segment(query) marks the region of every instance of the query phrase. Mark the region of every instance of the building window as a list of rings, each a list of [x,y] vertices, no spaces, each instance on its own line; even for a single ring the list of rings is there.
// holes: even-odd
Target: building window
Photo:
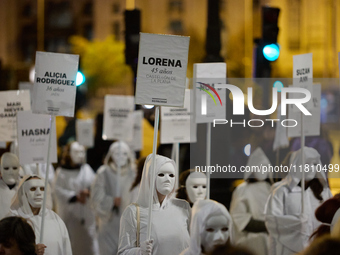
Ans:
[[[83,15],[88,16],[92,16],[93,14],[93,5],[92,1],[88,1],[90,2],[86,2],[83,6]]]
[[[112,11],[115,15],[116,14],[120,13],[120,7],[119,3],[114,3],[112,6]]]
[[[90,22],[89,24],[84,25],[83,35],[86,39],[91,40],[93,39],[93,26]]]
[[[288,16],[289,14],[288,22],[288,26],[290,30],[288,34],[288,46],[290,50],[299,50],[300,48],[300,37],[301,29],[300,31],[301,23],[301,0],[288,0]]]
[[[170,21],[169,27],[172,32],[176,34],[182,34],[184,30],[183,27],[182,21],[178,20],[172,20],[174,21]]]
[[[22,16],[28,18],[33,16],[33,9],[31,4],[28,3],[24,5],[23,8],[22,12]]]
[[[120,40],[120,23],[117,21],[116,20],[113,24],[113,35],[114,35],[116,40]]]
[[[169,3],[169,7],[168,7],[170,12],[174,12],[176,11],[181,13],[182,11],[183,13],[183,1],[181,0],[170,0]]]

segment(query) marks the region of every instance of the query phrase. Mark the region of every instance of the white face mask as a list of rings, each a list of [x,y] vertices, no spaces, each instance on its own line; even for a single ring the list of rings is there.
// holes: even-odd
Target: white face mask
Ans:
[[[19,171],[20,167],[18,158],[13,154],[9,154],[7,153],[3,155],[1,159],[1,175],[4,182],[8,185],[13,185],[17,182],[19,175]]]
[[[315,178],[316,174],[316,168],[319,163],[320,165],[320,161],[316,159],[310,158],[308,159],[307,159],[306,163],[307,167],[306,165],[305,175],[305,179],[306,181],[310,181]]]
[[[262,173],[261,171],[259,172],[253,172],[253,175],[255,179],[259,181],[263,181],[267,178],[268,174],[266,171],[266,173]]]
[[[24,187],[24,191],[27,197],[29,204],[34,208],[39,208],[42,206],[44,193],[44,181],[40,179],[32,179],[28,181],[26,181]]]
[[[207,179],[205,174],[203,173],[197,172],[194,172],[190,173],[187,179],[185,184],[188,197],[191,203],[195,203],[197,200],[201,200],[205,199],[206,195],[206,187]]]
[[[156,188],[159,193],[165,196],[169,194],[173,190],[175,182],[175,170],[173,165],[169,162],[167,163],[165,163],[160,169],[157,175],[156,180]]]
[[[223,244],[225,244],[229,238],[229,229],[228,222],[227,218],[223,215],[215,215],[217,216],[213,216],[209,217],[206,223],[205,228],[202,234],[201,235],[201,244],[204,248],[205,253],[207,253],[212,252],[213,248],[218,245]]]
[[[85,150],[84,146],[80,145],[78,142],[74,142],[71,144],[70,151],[70,156],[74,164],[81,164],[85,162]]]
[[[112,157],[116,165],[121,167],[126,165],[128,160],[128,152],[123,150],[123,148],[119,151],[120,150],[116,150],[112,153]]]
[[[310,181],[315,178],[316,174],[316,168],[318,164],[320,164],[319,160],[311,158],[310,158],[306,160],[305,165],[305,181]],[[302,179],[302,173],[300,165],[298,165],[296,170],[298,178]]]

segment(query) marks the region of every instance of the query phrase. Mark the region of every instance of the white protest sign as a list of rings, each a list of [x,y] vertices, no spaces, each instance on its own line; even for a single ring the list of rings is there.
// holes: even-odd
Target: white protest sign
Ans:
[[[21,165],[27,164],[40,163],[47,163],[47,158],[49,139],[50,128],[51,120],[50,121],[51,116],[47,115],[38,114],[34,114],[30,111],[23,112],[18,112],[17,116],[18,126],[18,134],[19,156],[19,160]],[[57,163],[56,129],[55,122],[51,129],[50,159],[50,163]]]
[[[313,88],[312,90],[313,82],[313,59],[312,61],[313,56],[311,52],[307,54],[295,55],[293,57],[293,86],[295,87],[304,88],[310,91],[313,98]],[[304,104],[304,105],[308,110],[313,108],[313,103],[311,99],[310,101]],[[292,104],[290,107],[296,112],[300,112],[300,111],[296,106]],[[291,98],[299,98],[299,95],[295,94],[293,94]]]
[[[17,129],[16,120],[16,116],[19,111],[26,111],[31,109],[30,98],[30,92],[27,90],[14,90],[8,91],[0,92],[0,141],[12,141],[17,138],[17,134],[16,127]]]
[[[182,36],[166,35],[140,33],[139,55],[138,64],[136,94],[136,104],[147,105],[157,105],[179,107],[183,107],[184,97],[184,92],[186,84],[186,77],[188,57],[189,41],[189,37]]]
[[[19,90],[29,90],[30,92],[30,102],[32,106],[33,99],[32,101],[33,95],[33,83],[29,82],[19,82]]]
[[[94,145],[94,120],[92,119],[88,119],[84,120],[80,119],[77,119],[76,122],[76,139],[79,143],[80,144],[88,148],[92,148]]]
[[[172,107],[161,107],[161,117],[160,142],[161,144],[178,143],[189,143],[196,142],[196,126],[194,112],[193,96],[190,95],[193,93],[193,90],[186,89],[185,92],[184,108]]]
[[[76,90],[76,76],[78,69],[79,56],[77,55],[43,52],[36,52],[35,75],[33,91],[33,99],[32,110],[34,113],[73,117],[74,113]]]
[[[227,68],[226,63],[203,63],[201,64],[194,64],[194,77],[193,88],[195,93],[195,97],[196,123],[208,123],[213,122],[214,119],[226,119],[226,89],[218,88],[214,88],[218,83],[222,84],[226,84],[226,76]]]
[[[320,108],[321,92],[321,84],[315,84],[311,86],[313,90],[311,102],[313,103],[313,108],[308,109],[312,115],[303,116],[304,124],[304,136],[320,136],[320,116],[321,112]],[[302,116],[301,112],[296,112],[289,107],[288,114],[288,119],[292,119],[297,121],[297,126],[293,127],[288,127],[288,137],[301,137],[301,116]],[[291,121],[287,122],[285,125],[293,126],[295,124]]]
[[[143,122],[144,114],[143,110],[138,110],[133,112],[134,123],[133,136],[133,137],[132,141],[126,143],[129,145],[129,146],[131,150],[135,151],[139,151],[143,149]]]
[[[134,96],[125,96],[109,95],[105,95],[104,114],[103,136],[103,140],[115,140],[130,141],[133,139],[133,135],[134,121],[133,117],[134,103]]]
[[[2,148],[6,148],[7,143],[5,142],[0,142],[0,146],[1,150]]]

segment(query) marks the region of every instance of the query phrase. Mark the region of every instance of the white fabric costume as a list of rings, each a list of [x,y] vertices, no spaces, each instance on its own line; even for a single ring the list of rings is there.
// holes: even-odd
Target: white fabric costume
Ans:
[[[10,210],[11,201],[15,194],[17,190],[17,187],[15,187],[11,189],[8,186],[1,178],[0,181],[0,220],[4,218],[9,212]]]
[[[68,232],[64,223],[58,215],[51,210],[51,201],[48,199],[46,202],[44,231],[43,242],[47,247],[44,254],[47,255],[72,255],[72,251],[70,242]],[[26,219],[31,223],[35,233],[36,239],[36,243],[39,243],[40,237],[42,214],[41,208],[38,215],[33,215],[28,199],[28,197],[24,190],[26,184],[32,180],[25,181],[32,176],[25,176],[21,181],[19,185],[18,190],[13,200],[9,216],[18,216],[22,217]],[[48,191],[43,193],[48,194],[49,190]],[[42,179],[38,181],[44,182]]]
[[[88,164],[82,164],[80,169],[65,169],[61,167],[57,168],[56,177],[54,188],[57,204],[58,213],[65,223],[67,227],[72,245],[73,254],[99,254],[98,247],[98,243],[96,231],[96,223],[94,214],[91,209],[88,199],[84,205],[76,201],[70,202],[71,199],[85,189],[89,189],[92,183],[95,178],[95,174],[92,169]]]
[[[153,195],[153,208],[151,232],[151,238],[153,241],[153,247],[152,254],[172,255],[176,254],[180,254],[183,250],[189,246],[190,205],[184,200],[177,199],[172,197],[175,188],[174,184],[171,191],[165,198],[161,205],[159,202],[155,183],[155,189]],[[171,163],[174,170],[176,167],[174,161],[162,156],[156,155],[155,170],[155,179],[151,180],[151,155],[149,155],[144,165],[137,202],[140,208],[140,245],[147,240],[147,234],[148,214],[150,187],[150,182],[155,182],[161,167],[167,163]],[[141,248],[137,246],[137,230],[136,205],[129,205],[124,212],[121,219],[119,239],[119,247],[118,254],[131,255],[141,255]]]
[[[301,187],[298,185],[301,179],[302,173],[300,172],[301,158],[301,150],[293,153],[291,163],[296,167],[296,171],[292,170],[289,173],[272,192],[266,204],[265,213],[266,226],[270,236],[270,240],[269,255],[288,255],[297,253],[304,249],[309,244],[309,238],[313,232],[321,223],[317,221],[314,214],[315,210],[322,202],[316,199],[310,187],[305,190],[304,197],[304,213],[301,215]],[[304,151],[306,164],[321,164],[320,156],[316,150],[305,146]],[[325,172],[317,172],[313,178],[318,178],[324,188],[321,194],[324,201],[332,196],[328,187]],[[305,173],[307,181],[309,173]]]
[[[246,172],[244,175],[245,182],[240,185],[233,191],[230,208],[230,213],[234,221],[235,225],[234,231],[235,243],[237,245],[243,246],[254,252],[258,255],[264,255],[268,254],[268,234],[265,232],[248,232],[245,228],[252,219],[264,222],[265,219],[264,210],[266,202],[270,193],[270,189],[271,185],[265,180],[268,176],[268,172],[260,172],[256,173]],[[259,146],[250,156],[246,166],[253,167],[267,166],[271,163]],[[256,176],[257,182],[246,182],[251,178],[255,178]]]
[[[19,181],[19,170],[20,168],[19,161],[15,154],[9,153],[4,153],[1,158],[1,162],[0,171],[1,175],[0,182],[0,220],[8,214],[10,210],[11,201],[15,194],[17,190]]]
[[[192,210],[192,219],[190,227],[190,246],[180,254],[183,255],[199,255],[203,254],[202,247],[207,240],[204,240],[204,233],[207,227],[207,221],[213,216],[222,216],[226,219],[227,229],[218,232],[218,229],[213,229],[212,234],[215,236],[209,240],[211,248],[219,244],[221,245],[231,241],[232,241],[232,231],[233,227],[232,219],[230,215],[225,206],[215,201],[207,199],[208,200],[199,200],[194,203]],[[207,247],[204,248],[207,249]]]
[[[91,202],[96,214],[99,218],[99,228],[98,237],[99,247],[101,255],[110,254],[116,254],[118,249],[119,229],[121,215],[127,205],[126,198],[124,194],[128,193],[131,186],[135,178],[135,167],[130,149],[125,142],[114,142],[111,146],[102,166],[98,169],[95,180],[92,186],[91,193]],[[127,156],[121,167],[121,176],[118,176],[117,171],[117,166],[113,158],[113,154],[118,152],[119,150],[123,153],[127,153]],[[117,196],[121,198],[121,204],[117,211],[114,207],[114,200]],[[117,192],[117,185],[118,181],[120,186],[119,195]]]

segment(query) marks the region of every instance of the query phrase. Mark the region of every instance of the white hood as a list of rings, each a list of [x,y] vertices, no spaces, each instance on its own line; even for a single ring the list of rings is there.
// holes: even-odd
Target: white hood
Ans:
[[[137,202],[141,207],[145,207],[145,208],[149,207],[149,198],[150,194],[151,182],[155,182],[155,188],[153,194],[153,199],[154,203],[159,204],[156,188],[156,177],[160,169],[164,164],[169,162],[170,163],[174,166],[174,169],[176,169],[176,165],[174,161],[166,157],[160,155],[156,155],[155,160],[155,171],[154,178],[155,179],[151,180],[152,177],[151,172],[152,154],[150,154],[147,158],[144,165],[140,185],[140,187],[138,195]],[[175,189],[175,185],[173,189],[169,194],[168,194],[163,202],[164,203],[167,199],[171,197]],[[176,184],[176,179],[179,177],[175,176],[175,182]]]
[[[193,255],[197,255],[201,254],[201,234],[203,233],[206,223],[206,222],[211,215],[221,214],[226,216],[229,225],[230,241],[233,241],[231,236],[232,232],[232,219],[228,211],[225,206],[213,200],[206,199],[208,200],[199,200],[194,203],[192,210],[192,215],[190,227],[190,246],[188,250],[188,254]]]
[[[297,151],[293,152],[290,158],[290,165],[292,166],[290,171],[286,177],[285,176],[285,181],[290,189],[291,190],[298,185],[301,180],[300,166],[302,165],[302,157],[301,148]],[[320,159],[320,155],[314,148],[308,147],[305,146],[304,148],[305,162],[310,159],[316,159],[318,162],[318,168],[322,167],[322,164]],[[327,186],[327,179],[326,175],[324,171],[319,171],[321,172],[316,172],[316,174],[315,178],[318,178],[322,185],[325,187]],[[293,170],[296,169],[296,171]]]
[[[10,208],[11,211],[17,211],[21,217],[26,218],[30,218],[34,216],[30,207],[27,197],[24,192],[24,184],[26,180],[32,177],[36,177],[44,181],[40,176],[36,175],[27,175],[23,177],[23,178],[19,183],[17,192],[13,198],[12,201]],[[46,199],[46,208],[48,209],[52,209],[52,205],[51,192],[48,185],[45,192],[43,194],[48,196]],[[39,215],[43,214],[42,213],[42,210],[40,210]]]
[[[264,166],[268,167],[271,164],[268,158],[261,148],[259,147],[252,153],[251,154],[247,163],[247,166],[253,167],[251,166],[256,166],[256,169],[262,169],[260,168]],[[257,172],[256,175],[261,175],[262,178],[261,179],[263,180],[268,178],[268,172],[269,171],[265,172],[260,171],[262,172]],[[245,180],[249,179],[252,173],[253,172],[245,172],[244,175],[244,180]]]

